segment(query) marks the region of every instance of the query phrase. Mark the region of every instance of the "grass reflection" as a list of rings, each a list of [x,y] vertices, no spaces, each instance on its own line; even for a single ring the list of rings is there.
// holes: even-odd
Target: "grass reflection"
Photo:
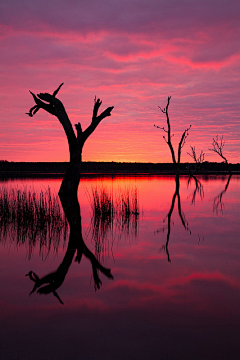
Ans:
[[[110,236],[113,238],[122,236],[129,237],[137,237],[138,230],[139,208],[138,193],[136,188],[131,190],[126,188],[123,192],[120,188],[116,196],[114,196],[113,191],[109,190],[105,187],[97,188],[99,187],[93,187],[91,193],[88,193],[92,211],[91,228],[91,232],[92,238],[95,244],[95,254],[99,257],[105,253],[106,239]]]

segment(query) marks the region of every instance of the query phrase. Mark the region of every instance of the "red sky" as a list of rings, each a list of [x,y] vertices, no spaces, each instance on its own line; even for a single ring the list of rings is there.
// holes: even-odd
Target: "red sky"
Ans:
[[[188,154],[191,145],[196,147],[197,153],[203,150],[207,161],[221,161],[220,157],[209,151],[213,137],[224,135],[225,142],[224,153],[230,162],[240,162],[240,123],[239,119],[240,81],[240,4],[239,0],[168,0],[130,0],[126,1],[60,0],[9,0],[0,2],[0,159],[12,161],[68,161],[69,157],[66,137],[57,119],[41,110],[32,119],[25,114],[34,104],[28,90],[35,92],[53,92],[61,82],[65,82],[58,96],[65,106],[73,124],[81,122],[84,129],[89,124],[95,95],[103,100],[102,109],[114,105],[112,116],[105,119],[85,145],[82,159],[92,161],[121,161],[164,162],[171,161],[170,152],[162,137],[164,133],[152,125],[165,126],[165,118],[157,106],[165,107],[168,95],[172,96],[169,111],[174,136],[172,141],[176,145],[184,129],[191,124],[192,128],[183,151],[183,161],[192,161]]]

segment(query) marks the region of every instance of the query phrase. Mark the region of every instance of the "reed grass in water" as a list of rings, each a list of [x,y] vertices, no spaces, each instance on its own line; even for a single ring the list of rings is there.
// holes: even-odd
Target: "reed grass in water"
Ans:
[[[114,196],[112,191],[110,191],[106,188],[100,188],[94,187],[89,197],[92,210],[92,215],[91,226],[92,238],[95,244],[95,251],[98,258],[101,254],[106,253],[106,248],[107,244],[106,240],[110,235],[112,238],[124,236],[129,237],[137,237],[139,213],[139,206],[137,189],[131,190],[127,189],[123,191],[120,188],[116,196]]]
[[[35,247],[39,242],[40,254],[43,255],[49,252],[52,246],[55,251],[57,251],[62,235],[65,242],[69,225],[61,208],[61,205],[57,195],[52,194],[49,186],[46,191],[41,191],[38,195],[34,190],[20,189],[15,188],[8,189],[3,186],[0,190],[0,241],[3,242],[8,238],[15,244],[19,246],[20,245],[26,244],[28,249],[28,257],[30,258]]]

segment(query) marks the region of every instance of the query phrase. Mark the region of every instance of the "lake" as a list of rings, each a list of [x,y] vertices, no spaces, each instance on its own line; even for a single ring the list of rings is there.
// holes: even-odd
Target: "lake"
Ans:
[[[68,243],[69,229],[57,195],[61,183],[60,179],[17,179],[0,182],[1,193],[6,196],[1,198],[2,208],[17,206],[18,197],[25,192],[29,208],[22,211],[25,217],[14,218],[5,217],[2,210],[0,240],[0,282],[1,290],[0,360],[77,359],[87,360],[128,359],[162,359],[166,360],[183,359],[239,359],[240,347],[240,238],[240,176],[232,176],[229,182],[227,176],[200,177],[197,190],[194,181],[188,184],[188,177],[180,177],[180,188],[177,192],[174,177],[153,176],[147,177],[81,178],[78,195],[81,210],[83,239],[87,247],[103,266],[111,270],[114,280],[99,272],[102,285],[96,290],[91,262],[87,256],[82,256],[79,262],[71,261],[63,282],[55,294],[42,295],[35,291],[29,296],[35,283],[26,275],[32,270],[39,278],[57,270],[69,250]],[[93,194],[110,198],[114,209],[108,217],[95,216],[93,203]],[[42,218],[31,219],[31,207],[50,197],[52,205],[49,217],[46,212]],[[130,204],[128,213],[122,210],[123,201]],[[34,192],[35,197],[28,201]]]

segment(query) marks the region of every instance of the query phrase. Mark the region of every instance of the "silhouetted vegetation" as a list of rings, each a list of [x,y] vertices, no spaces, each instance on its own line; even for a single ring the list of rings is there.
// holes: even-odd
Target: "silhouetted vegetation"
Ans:
[[[81,177],[98,177],[103,176],[105,177],[133,175],[143,176],[152,175],[173,175],[176,173],[175,164],[171,163],[128,163],[106,162],[81,162]],[[65,162],[59,163],[54,162],[50,163],[46,162],[9,162],[9,163],[0,163],[0,178],[27,178],[31,177],[38,178],[42,177],[49,178],[51,177],[56,178],[62,178],[70,163]],[[197,172],[199,174],[210,174],[225,173],[229,171],[228,164],[216,162],[203,161]],[[188,175],[189,173],[188,167],[195,169],[195,163],[179,163],[179,174]],[[240,164],[231,164],[231,169],[235,174],[240,173]]]
[[[56,252],[62,237],[65,242],[68,230],[68,226],[66,218],[61,208],[60,202],[57,195],[51,193],[50,188],[37,194],[33,189],[21,189],[15,188],[7,189],[5,186],[0,189],[0,241],[3,242],[7,237],[10,238],[13,243],[19,246],[25,244],[27,245],[29,259],[31,256],[34,248],[39,244],[40,252],[42,255],[49,252],[52,246]]]
[[[137,235],[139,214],[139,207],[137,189],[131,191],[127,189],[123,192],[120,188],[116,196],[114,196],[113,192],[105,188],[96,188],[92,188],[92,192],[89,196],[92,211],[91,228],[92,238],[95,244],[95,252],[97,256],[104,255],[106,247],[106,240],[109,236],[113,239],[116,237],[120,238],[123,234],[126,238],[130,236],[136,237]]]

